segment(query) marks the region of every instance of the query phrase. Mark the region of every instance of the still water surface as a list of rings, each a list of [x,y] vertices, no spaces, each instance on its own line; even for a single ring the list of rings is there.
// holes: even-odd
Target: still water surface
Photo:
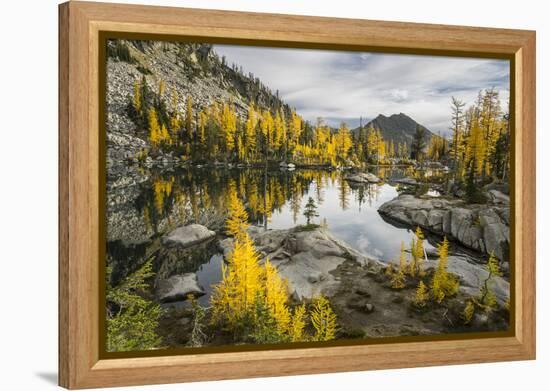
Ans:
[[[140,185],[140,195],[132,205],[137,215],[142,216],[140,223],[147,226],[143,228],[151,232],[151,237],[139,246],[140,253],[132,254],[136,246],[126,248],[115,242],[108,242],[108,251],[111,260],[121,257],[127,262],[131,262],[145,253],[142,247],[159,243],[157,239],[178,225],[191,222],[213,221],[207,216],[224,214],[228,191],[237,191],[247,206],[251,224],[263,225],[270,229],[284,229],[307,223],[302,211],[309,198],[313,198],[317,206],[319,215],[312,222],[325,225],[332,233],[366,255],[386,262],[398,259],[402,241],[407,246],[414,235],[413,230],[394,225],[384,220],[378,213],[378,206],[398,196],[398,185],[391,185],[391,180],[407,176],[403,170],[394,169],[373,172],[385,180],[378,184],[350,185],[344,178],[344,173],[338,171],[306,170],[285,171],[279,170],[264,171],[260,170],[213,170],[193,168],[155,174],[152,179]],[[179,252],[168,259],[167,254],[161,249],[153,253],[155,257],[155,269],[162,270],[163,277],[182,272],[196,272],[201,286],[205,288],[207,294],[198,300],[203,305],[207,305],[212,291],[211,287],[221,279],[221,265],[223,258],[216,248],[216,241],[212,241],[207,251]]]

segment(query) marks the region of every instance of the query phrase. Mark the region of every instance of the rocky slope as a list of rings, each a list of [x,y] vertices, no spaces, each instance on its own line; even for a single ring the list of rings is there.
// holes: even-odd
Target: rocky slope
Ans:
[[[237,66],[226,64],[224,59],[219,57],[213,49],[212,45],[164,42],[156,41],[137,41],[111,40],[109,44],[107,67],[107,161],[109,169],[125,159],[134,157],[140,150],[148,148],[146,129],[141,129],[134,124],[129,115],[129,103],[134,92],[134,82],[145,78],[149,90],[158,91],[160,79],[164,81],[166,88],[164,97],[169,105],[173,90],[179,97],[178,110],[184,114],[186,98],[191,97],[195,111],[203,108],[213,102],[232,102],[235,106],[238,115],[244,116],[251,101],[259,108],[283,107],[287,112],[291,109],[257,78],[251,74],[245,75]]]

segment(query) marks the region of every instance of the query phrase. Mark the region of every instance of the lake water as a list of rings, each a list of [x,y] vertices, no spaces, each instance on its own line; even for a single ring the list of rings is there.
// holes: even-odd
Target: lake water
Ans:
[[[322,190],[323,196],[321,201],[317,201],[319,217],[311,220],[315,223],[321,223],[327,226],[334,235],[348,243],[365,255],[385,261],[398,260],[402,241],[406,246],[415,235],[410,229],[396,227],[383,220],[377,210],[380,205],[396,197],[398,193],[395,187],[388,184],[375,184],[352,187],[344,180],[337,178],[333,181],[324,185]],[[268,227],[274,229],[293,227],[297,224],[306,224],[306,218],[300,213],[295,221],[291,206],[286,204],[279,210],[274,212]],[[300,205],[300,210],[303,210],[308,198],[317,194],[317,183],[312,183]]]
[[[115,240],[115,225],[106,231],[113,234],[107,244],[108,262],[122,270],[132,271],[132,263],[145,256],[154,258],[154,267],[160,278],[191,271],[196,272],[201,286],[205,288],[207,294],[198,300],[203,305],[207,305],[211,291],[211,286],[220,280],[222,257],[216,247],[217,240],[193,250],[175,251],[162,248],[159,238],[179,225],[196,222],[222,228],[228,191],[236,191],[247,206],[251,224],[262,225],[270,229],[284,229],[307,223],[302,211],[310,196],[315,201],[318,215],[311,222],[324,225],[336,236],[366,255],[386,262],[398,259],[402,241],[407,246],[414,235],[411,229],[394,225],[384,220],[378,213],[378,206],[398,196],[398,187],[390,184],[391,180],[405,177],[408,173],[403,170],[377,170],[373,172],[384,179],[380,184],[350,185],[344,178],[345,172],[322,170],[273,170],[247,169],[217,170],[192,168],[154,174],[141,184],[134,200],[127,205],[132,216],[138,216],[138,221],[132,219],[134,226],[126,228],[126,234],[131,236],[133,231],[141,232],[130,246],[131,240]],[[143,225],[139,231],[136,225]]]

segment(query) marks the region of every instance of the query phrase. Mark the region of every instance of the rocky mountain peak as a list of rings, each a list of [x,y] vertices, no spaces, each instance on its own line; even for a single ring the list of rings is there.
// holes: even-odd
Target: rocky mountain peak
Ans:
[[[434,134],[429,129],[415,121],[413,118],[402,112],[388,116],[380,114],[364,126],[367,128],[371,126],[380,130],[382,135],[385,140],[392,140],[396,143],[406,143],[409,147],[412,142],[415,131],[417,126],[420,126],[426,129],[427,142]],[[360,128],[357,128],[352,131],[358,132]]]

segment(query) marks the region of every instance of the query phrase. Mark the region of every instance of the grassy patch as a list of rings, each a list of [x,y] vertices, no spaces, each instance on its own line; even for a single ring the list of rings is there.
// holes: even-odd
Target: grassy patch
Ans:
[[[320,228],[320,225],[316,224],[307,224],[305,225],[299,225],[295,227],[295,231],[298,232],[302,232],[313,231],[318,228]]]

